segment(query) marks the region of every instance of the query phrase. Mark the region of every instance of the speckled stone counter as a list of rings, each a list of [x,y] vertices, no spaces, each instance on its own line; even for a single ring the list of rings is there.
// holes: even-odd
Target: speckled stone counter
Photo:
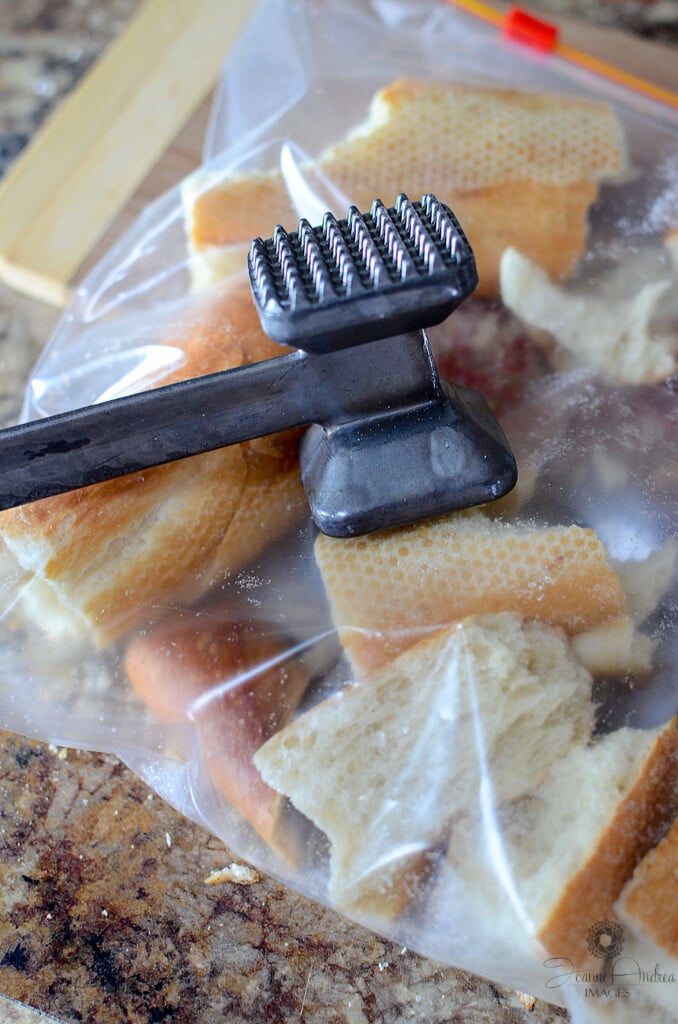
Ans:
[[[37,1019],[29,1006],[64,1022],[213,1024],[264,1024],[294,1021],[319,1024],[393,1024],[397,1021],[514,1024],[550,1024],[567,1019],[566,1013],[460,971],[443,967],[387,942],[264,878],[251,885],[205,884],[208,874],[234,859],[220,842],[169,808],[114,757],[56,749],[0,732],[0,1020],[28,1024]],[[63,95],[70,89],[137,6],[137,0],[0,0],[0,168],[2,172]],[[14,295],[0,285],[0,420],[7,423],[18,411],[22,385],[31,364],[54,324],[55,312]],[[678,2],[637,3],[543,0],[532,7],[554,12],[579,14],[671,40],[678,40]]]
[[[309,1024],[361,1024],[407,1020],[435,1024],[449,1021],[556,1024],[565,1014],[544,1006],[530,1014],[517,995],[468,974],[445,968],[382,940],[264,878],[252,885],[204,884],[210,872],[227,864],[232,856],[222,844],[176,814],[112,757],[58,751],[5,734],[0,755],[1,846],[0,992],[69,1021],[144,1024],[168,1020],[180,1024],[305,1022]]]

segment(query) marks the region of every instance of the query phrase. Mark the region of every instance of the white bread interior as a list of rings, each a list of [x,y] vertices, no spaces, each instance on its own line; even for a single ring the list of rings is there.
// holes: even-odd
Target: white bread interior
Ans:
[[[290,797],[295,806],[327,834],[332,845],[329,894],[335,906],[383,917],[395,917],[412,898],[429,866],[437,844],[443,844],[453,817],[476,803],[480,786],[491,785],[498,801],[510,800],[534,786],[546,774],[548,767],[575,743],[586,744],[592,727],[591,677],[572,655],[563,631],[505,614],[470,617],[423,640],[375,674],[325,700],[272,737],[255,755],[255,763],[269,785]]]
[[[577,744],[551,765],[545,780],[527,788],[519,799],[502,804],[499,796],[485,817],[472,810],[452,827],[447,854],[447,867],[457,884],[476,897],[478,913],[494,915],[498,928],[519,934],[529,928],[533,938],[550,956],[567,958],[580,967],[592,961],[588,940],[590,926],[611,916],[615,902],[640,860],[655,844],[676,812],[678,772],[678,735],[673,722],[650,731],[625,728],[587,744]],[[443,890],[447,881],[444,872],[439,883]]]
[[[621,124],[610,105],[581,98],[447,82],[398,79],[376,92],[366,121],[320,155],[311,165],[295,167],[295,177],[306,181],[306,187],[296,192],[281,168],[267,173],[227,174],[219,181],[210,167],[189,178],[184,187],[185,215],[197,285],[227,277],[243,246],[256,236],[268,237],[277,222],[294,230],[300,217],[317,218],[318,195],[308,182],[325,182],[326,208],[343,217],[350,203],[368,211],[377,196],[390,205],[401,191],[416,199],[431,191],[456,212],[474,249],[480,277],[478,295],[498,295],[500,256],[509,245],[516,245],[551,277],[566,275],[583,253],[587,232],[587,214],[602,181],[615,180],[626,171],[627,160]]]
[[[545,345],[556,368],[590,367],[612,382],[639,384],[664,380],[675,372],[678,344],[675,332],[652,327],[652,321],[662,300],[674,286],[668,279],[649,282],[629,295],[614,302],[597,292],[570,291],[552,282],[537,262],[511,245],[502,255],[500,265],[500,282],[502,302],[535,332],[538,340],[545,331],[547,339]]]

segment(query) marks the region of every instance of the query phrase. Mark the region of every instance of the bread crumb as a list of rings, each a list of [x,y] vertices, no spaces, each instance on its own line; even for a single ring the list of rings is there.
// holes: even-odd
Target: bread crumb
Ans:
[[[54,755],[61,761],[67,760],[68,754],[68,749],[65,747],[59,747],[52,743],[48,743],[48,748],[49,752]]]
[[[517,994],[519,1000],[526,1009],[530,1012],[534,1010],[536,1003],[536,997],[532,995],[522,992],[518,991]]]
[[[251,885],[261,880],[259,873],[247,865],[235,863],[232,863],[226,867],[211,871],[209,875],[204,879],[205,884],[212,885],[227,882],[240,885]]]

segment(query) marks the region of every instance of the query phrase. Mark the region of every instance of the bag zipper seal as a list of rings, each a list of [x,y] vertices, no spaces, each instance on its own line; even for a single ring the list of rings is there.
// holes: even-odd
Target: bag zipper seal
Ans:
[[[594,57],[574,47],[560,42],[558,27],[518,6],[511,8],[505,16],[481,0],[444,0],[450,4],[500,28],[506,37],[543,52],[551,53],[624,87],[678,110],[678,93],[652,83],[638,76],[626,72],[607,62]]]

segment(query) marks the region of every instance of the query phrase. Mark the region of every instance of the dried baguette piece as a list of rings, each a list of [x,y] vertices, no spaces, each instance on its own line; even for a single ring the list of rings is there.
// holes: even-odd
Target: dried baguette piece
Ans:
[[[492,913],[503,930],[517,928],[519,919],[511,912],[508,894],[496,871],[496,838],[502,851],[504,879],[509,878],[513,897],[538,942],[554,957],[568,958],[574,966],[583,966],[592,959],[588,942],[590,926],[611,916],[614,903],[640,861],[656,842],[675,813],[678,781],[678,735],[674,721],[651,731],[625,728],[597,740],[589,746],[579,744],[553,762],[545,779],[527,788],[523,796],[503,806],[498,792],[492,818],[484,821],[473,811],[453,826],[446,860],[456,882],[476,896],[478,913]],[[439,884],[446,885],[444,874]]]
[[[217,450],[43,500],[0,513],[0,534],[21,566],[35,576],[21,598],[25,609],[45,630],[78,632],[88,628],[99,645],[106,643],[173,602],[193,600],[208,588],[215,576],[247,564],[297,520],[306,506],[297,463],[298,430]],[[263,335],[246,279],[237,279],[221,290],[219,295],[185,315],[162,340],[177,353],[177,366],[151,384],[156,386],[276,356],[285,350]]]
[[[674,820],[664,837],[640,862],[614,907],[615,914],[623,929],[624,944],[622,968],[625,972],[624,981],[631,989],[632,999],[638,1001],[638,993],[642,992],[643,1005],[636,1008],[636,1016],[632,1020],[659,1021],[674,1024],[678,1010],[678,820]]]
[[[284,794],[328,836],[332,844],[329,895],[336,906],[379,917],[395,917],[412,898],[429,867],[437,845],[444,843],[452,818],[477,802],[481,785],[491,784],[498,800],[508,800],[530,789],[573,743],[586,744],[592,727],[591,677],[572,655],[561,630],[535,623],[524,623],[514,614],[470,617],[418,643],[377,673],[327,699],[276,734],[256,753],[254,761],[267,783]]]
[[[273,633],[243,624],[237,618],[237,609],[226,608],[197,613],[185,612],[166,619],[159,626],[134,639],[125,655],[125,668],[132,687],[150,709],[163,719],[173,721],[192,720],[198,731],[202,760],[216,786],[277,854],[294,865],[301,861],[300,839],[284,813],[284,799],[264,782],[252,762],[254,752],[293,717],[308,682],[308,673],[302,662],[286,652],[284,640]]]
[[[563,627],[569,634],[583,632],[624,615],[624,595],[618,578],[608,562],[606,550],[593,531],[575,526],[543,528],[500,522],[478,511],[466,514],[454,514],[407,527],[353,539],[317,538],[314,552],[330,602],[333,620],[356,671],[373,671],[421,638],[426,632],[472,614],[512,610],[528,618]]]
[[[669,963],[678,977],[678,820],[676,820],[659,844],[649,851],[637,867],[633,877],[622,892],[615,909],[624,925],[652,947],[653,962]]]
[[[599,182],[619,177],[627,165],[621,125],[610,105],[581,98],[445,82],[429,82],[400,79],[381,89],[374,97],[367,121],[300,171],[312,180],[329,180],[333,193],[366,210],[377,196],[388,202],[403,191],[415,198],[431,191],[455,210],[473,246],[480,275],[479,295],[498,295],[499,261],[505,247],[514,244],[554,278],[566,274],[580,257],[586,241],[588,209],[597,196]],[[184,191],[187,225],[200,283],[221,278],[234,261],[231,247],[248,243],[252,237],[269,234],[270,225],[278,222],[294,229],[300,216],[317,215],[290,196],[281,171],[216,178],[209,169],[189,178]]]

